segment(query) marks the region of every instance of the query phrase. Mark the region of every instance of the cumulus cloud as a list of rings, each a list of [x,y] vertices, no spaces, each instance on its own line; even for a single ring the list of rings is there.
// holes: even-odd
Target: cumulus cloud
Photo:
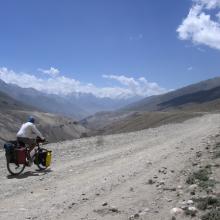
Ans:
[[[199,4],[203,6],[207,9],[213,9],[219,7],[220,7],[220,1],[218,0],[194,0],[194,3],[195,1],[198,5]]]
[[[180,39],[183,40],[190,40],[195,44],[201,44],[220,50],[220,21],[219,17],[220,9],[220,0],[193,0],[193,4],[189,12],[187,17],[183,20],[182,24],[178,27],[177,31]],[[215,13],[216,17],[216,19],[212,18],[212,13]]]
[[[138,79],[130,78],[125,76],[107,75],[103,75],[103,77],[109,80],[117,80],[120,84],[120,86],[106,87],[98,87],[90,83],[83,83],[75,79],[64,76],[59,73],[59,75],[48,75],[48,78],[40,78],[32,74],[22,73],[18,73],[12,70],[2,67],[0,70],[0,79],[8,83],[15,84],[23,88],[33,88],[39,91],[44,92],[48,94],[65,95],[81,93],[92,94],[98,97],[106,97],[114,99],[124,99],[136,96],[140,96],[144,97],[146,96],[155,95],[167,92],[167,90],[160,87],[157,83],[153,83],[149,82],[143,77]]]
[[[52,77],[55,77],[59,75],[60,73],[61,72],[57,69],[53,67],[49,67],[51,68],[49,69],[48,70],[39,68],[38,71],[39,71]]]
[[[117,81],[126,86],[137,86],[138,84],[138,82],[133,78],[126,77],[122,75],[103,75],[103,78],[116,80]]]
[[[135,79],[132,77],[127,77],[123,75],[103,75],[103,78],[115,80],[122,84],[122,85],[127,86],[132,93],[138,96],[145,96],[158,95],[167,92],[167,90],[159,86],[157,83],[153,82],[149,82],[143,77],[136,79]]]

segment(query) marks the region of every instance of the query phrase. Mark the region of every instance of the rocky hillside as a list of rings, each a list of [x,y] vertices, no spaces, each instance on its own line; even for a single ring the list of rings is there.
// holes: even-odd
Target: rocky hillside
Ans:
[[[6,110],[10,110],[8,109],[15,110],[32,110],[36,109],[36,108],[26,105],[25,104],[18,101],[17,100],[10,97],[6,94],[0,91],[0,109],[1,111]]]
[[[15,139],[15,136],[22,123],[26,121],[29,115],[33,115],[36,119],[37,123],[37,126],[42,132],[48,140],[48,141],[55,142],[69,139],[78,138],[84,135],[88,131],[84,127],[80,125],[77,121],[71,118],[62,117],[54,114],[42,112],[33,107],[24,104],[12,98],[1,92],[0,93],[0,143],[3,143],[4,139],[8,140]]]
[[[158,127],[162,125],[173,123],[177,123],[182,122],[190,118],[200,116],[204,113],[184,112],[180,111],[164,112],[145,112],[142,111],[138,112],[105,112],[96,114],[81,121],[82,125],[86,127],[90,130],[89,135],[93,135],[114,134],[135,131],[144,129]]]
[[[215,78],[204,81],[170,92],[162,95],[149,97],[137,102],[123,108],[122,110],[127,111],[166,111],[179,109],[183,109],[190,110],[191,107],[193,111],[194,110],[203,110],[207,111],[212,110],[217,110],[220,105],[220,77]]]
[[[112,134],[124,132],[127,132],[144,129],[151,127],[155,127],[169,123],[174,123],[186,120],[186,119],[210,112],[218,112],[220,109],[220,77],[208,80],[173,91],[162,95],[149,97],[119,110],[114,112],[102,112],[86,118],[87,119],[82,120],[83,125],[92,130],[92,134]]]

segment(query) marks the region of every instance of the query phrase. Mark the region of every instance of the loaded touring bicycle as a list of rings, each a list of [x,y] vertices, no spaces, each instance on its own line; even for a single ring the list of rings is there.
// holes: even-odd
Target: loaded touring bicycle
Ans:
[[[7,168],[10,174],[14,175],[18,175],[22,173],[26,166],[30,166],[34,163],[39,169],[39,170],[43,170],[47,169],[50,165],[51,164],[51,160],[52,152],[42,147],[44,143],[40,138],[37,138],[36,145],[34,154],[30,157],[30,148],[26,145],[22,143],[18,143],[17,141],[11,141],[7,142],[4,144],[6,160],[7,164]]]

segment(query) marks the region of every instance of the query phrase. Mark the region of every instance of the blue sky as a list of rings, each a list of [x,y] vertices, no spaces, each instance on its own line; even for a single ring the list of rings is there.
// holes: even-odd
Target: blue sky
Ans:
[[[57,89],[48,83],[48,80],[60,88],[66,85],[61,78],[66,82],[73,80],[69,87],[76,87],[76,91],[93,90],[105,89],[105,94],[114,93],[114,88],[123,91],[128,91],[139,94],[148,95],[157,94],[168,90],[177,88],[212,77],[219,76],[220,70],[220,43],[218,39],[220,35],[220,16],[218,17],[220,6],[220,0],[180,0],[58,0],[40,0],[36,1],[24,0],[19,1],[5,0],[0,0],[1,11],[0,16],[0,78],[7,82],[12,82],[24,87],[30,86],[43,91],[43,87],[39,87],[39,80],[48,86],[48,91]],[[38,85],[32,82],[38,79]],[[213,31],[216,26],[218,31]]]

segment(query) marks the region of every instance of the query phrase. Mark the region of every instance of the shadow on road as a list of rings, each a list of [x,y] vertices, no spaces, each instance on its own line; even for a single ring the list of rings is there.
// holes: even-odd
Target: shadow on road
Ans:
[[[10,179],[22,179],[35,176],[42,176],[47,174],[53,171],[49,169],[48,170],[44,170],[28,171],[23,173],[19,175],[8,175],[7,178]]]

